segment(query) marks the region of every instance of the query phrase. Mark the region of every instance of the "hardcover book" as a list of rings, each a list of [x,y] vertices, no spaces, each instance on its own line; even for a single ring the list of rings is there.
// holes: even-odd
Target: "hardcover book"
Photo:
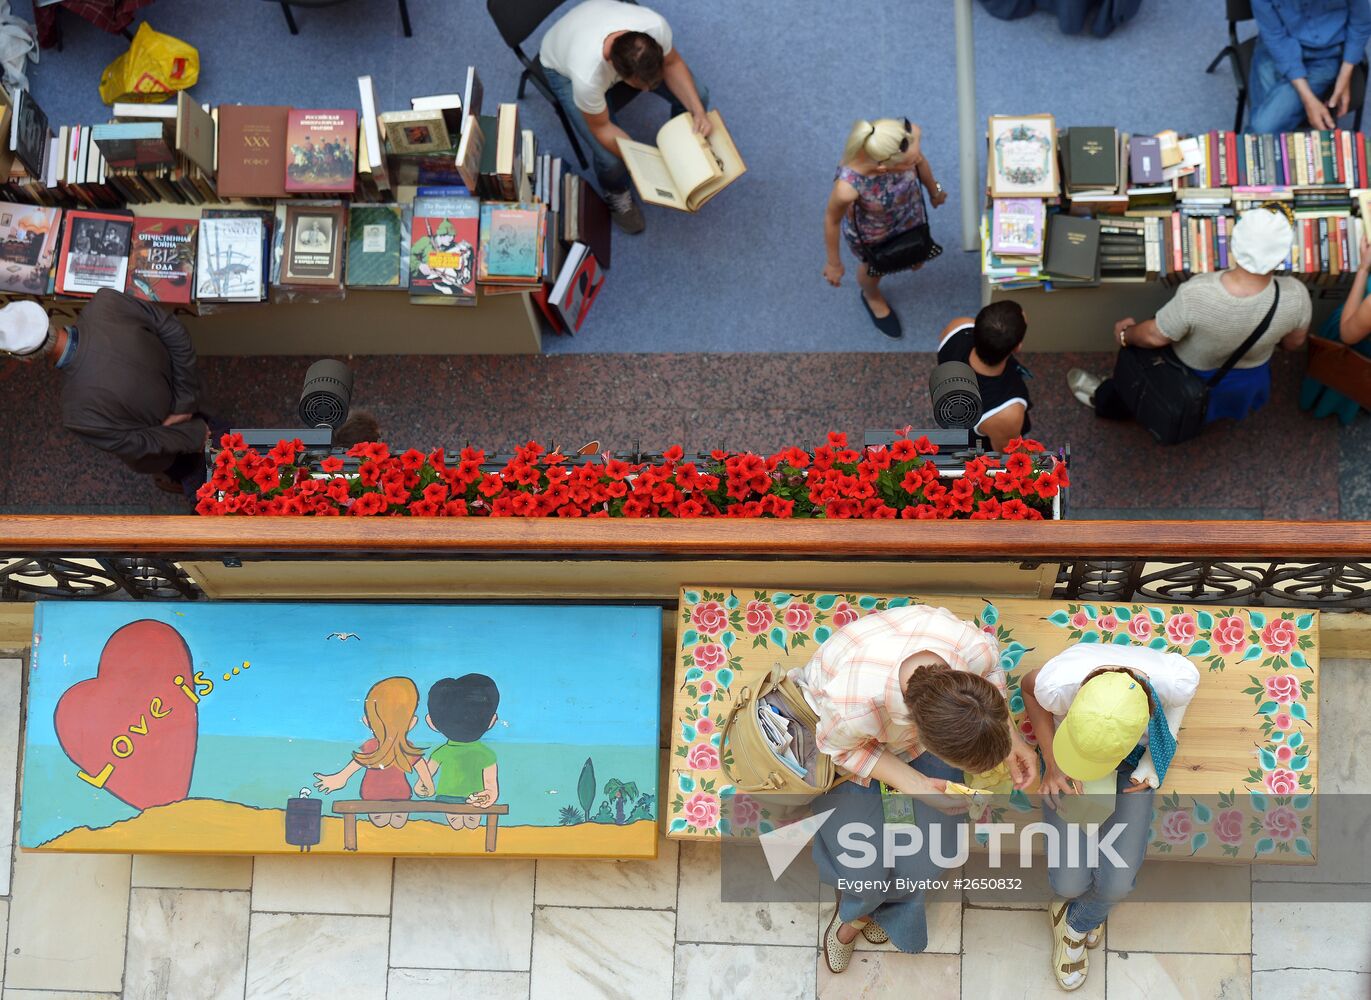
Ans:
[[[287,204],[283,237],[284,253],[281,271],[281,283],[290,285],[341,286],[343,275],[343,243],[346,233],[346,207],[342,205],[318,206]]]
[[[111,167],[120,170],[155,170],[175,165],[175,154],[167,139],[162,120],[94,125],[92,129],[92,140]]]
[[[589,310],[603,285],[604,273],[587,246],[579,242],[573,244],[557,280],[548,296],[549,306],[557,313],[568,333],[579,332]]]
[[[198,104],[184,90],[177,93],[175,127],[175,149],[208,178],[215,177],[216,126],[213,117]]]
[[[218,150],[217,191],[222,198],[279,198],[288,195],[284,183],[286,155],[286,137],[289,108],[277,106],[245,106],[224,104],[218,108]]]
[[[405,249],[402,242],[402,209],[399,205],[381,204],[377,205],[352,205],[348,218],[348,243],[346,273],[346,285],[353,287],[393,288],[401,286],[401,259]]]
[[[480,200],[471,196],[421,197],[415,199],[411,229],[409,290],[412,301],[422,304],[476,305],[476,261],[480,224]]]
[[[1067,149],[1069,161],[1070,186],[1071,190],[1117,190],[1119,186],[1118,165],[1118,131],[1111,127],[1072,127],[1068,134]]]
[[[1043,252],[1044,240],[1045,205],[1042,199],[995,199],[993,203],[991,231],[992,236],[991,249],[994,254],[1004,255],[1037,256]]]
[[[48,284],[58,246],[59,225],[62,209],[6,203],[0,206],[0,291],[40,295],[48,292]]]
[[[1055,197],[1059,194],[1057,170],[1057,137],[1054,117],[1048,114],[1015,117],[991,116],[989,120],[989,168],[992,197]]]
[[[1094,280],[1098,273],[1100,224],[1097,220],[1081,218],[1063,214],[1054,214],[1048,221],[1046,251],[1044,270],[1053,276],[1084,281]]]
[[[657,132],[657,147],[624,139],[620,139],[620,151],[641,198],[646,202],[695,213],[711,198],[744,174],[746,168],[718,111],[712,110],[707,113],[713,127],[707,139],[696,133],[692,116],[685,112],[670,120]]]
[[[128,291],[137,298],[149,301],[186,304],[192,300],[196,237],[199,220],[188,219],[139,218],[134,221]]]
[[[542,266],[542,237],[546,219],[544,206],[493,202],[481,204],[478,282],[535,283],[541,279]]]
[[[33,99],[28,90],[19,90],[16,95],[10,133],[10,149],[14,151],[30,177],[42,178],[46,164],[50,134],[47,116]]]
[[[66,214],[56,286],[59,295],[90,296],[103,287],[122,291],[126,288],[133,221],[132,215],[70,209]]]
[[[233,215],[202,217],[198,248],[196,272],[196,296],[197,300],[255,302],[264,300],[266,289],[264,277],[266,226],[262,218],[254,213],[245,212]]]
[[[290,192],[327,192],[351,194],[355,187],[357,136],[357,112],[353,110],[306,110],[292,109],[287,113],[285,191]]]
[[[478,116],[470,116],[464,119],[463,128],[456,158],[456,166],[459,174],[468,191],[475,193],[479,190],[480,176],[485,143],[485,137]]]
[[[1163,183],[1160,140],[1153,136],[1134,135],[1130,143],[1130,175],[1131,183],[1136,186],[1157,185]]]
[[[379,119],[390,147],[396,153],[424,153],[447,150],[454,145],[442,112],[438,110],[412,110],[407,112],[387,112],[380,115]]]

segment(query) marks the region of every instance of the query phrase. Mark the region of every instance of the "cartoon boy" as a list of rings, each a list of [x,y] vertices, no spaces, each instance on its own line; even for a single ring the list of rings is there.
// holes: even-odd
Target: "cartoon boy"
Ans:
[[[447,742],[432,751],[429,758],[435,801],[486,807],[498,798],[497,767],[495,753],[479,740],[497,721],[499,693],[494,681],[484,674],[472,673],[456,678],[444,678],[433,684],[428,695],[427,725],[447,738]],[[448,815],[447,820],[454,829],[474,828],[480,825],[480,815]]]

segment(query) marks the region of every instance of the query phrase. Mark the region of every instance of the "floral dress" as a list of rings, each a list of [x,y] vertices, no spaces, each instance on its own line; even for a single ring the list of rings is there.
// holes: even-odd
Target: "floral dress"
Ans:
[[[858,194],[858,199],[843,218],[842,231],[852,253],[866,263],[868,258],[862,243],[873,247],[894,234],[905,232],[926,221],[926,212],[919,179],[916,169],[872,175],[865,175],[847,166],[839,166],[835,179],[850,183]]]

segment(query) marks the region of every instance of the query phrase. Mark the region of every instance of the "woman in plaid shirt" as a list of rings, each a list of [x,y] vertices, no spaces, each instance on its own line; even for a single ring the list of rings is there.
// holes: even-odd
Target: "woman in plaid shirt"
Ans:
[[[814,855],[823,883],[838,887],[838,907],[825,933],[824,952],[833,972],[845,970],[859,933],[875,944],[890,939],[901,951],[920,952],[928,945],[923,890],[907,887],[942,874],[925,852],[897,857],[892,868],[854,853],[840,835],[851,823],[864,824],[877,834],[869,843],[884,844],[884,814],[880,783],[894,792],[925,797],[914,805],[914,819],[927,843],[934,826],[946,854],[956,848],[955,825],[964,818],[965,807],[944,796],[947,780],[963,781],[963,772],[982,773],[1007,763],[1017,787],[1025,787],[1037,773],[1037,759],[1012,725],[1006,699],[1007,686],[995,638],[943,609],[919,605],[892,609],[850,622],[822,644],[808,664],[791,672],[819,717],[816,733],[818,748],[851,778],[814,802],[814,812],[836,809],[838,822],[826,822],[814,840]],[[957,821],[937,818],[938,809],[960,816]]]

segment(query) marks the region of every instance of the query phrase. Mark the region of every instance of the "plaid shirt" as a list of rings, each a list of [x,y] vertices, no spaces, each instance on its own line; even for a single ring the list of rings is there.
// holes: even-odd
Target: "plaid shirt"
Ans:
[[[820,646],[806,666],[792,670],[790,676],[801,685],[819,717],[816,735],[817,747],[860,784],[868,785],[870,773],[883,750],[912,759],[922,753],[917,731],[905,705],[899,681],[900,666],[912,654],[928,651],[940,655],[953,669],[971,671],[989,680],[1002,693],[1007,692],[1006,676],[999,665],[999,650],[995,638],[943,609],[918,604],[869,615],[842,627]]]

